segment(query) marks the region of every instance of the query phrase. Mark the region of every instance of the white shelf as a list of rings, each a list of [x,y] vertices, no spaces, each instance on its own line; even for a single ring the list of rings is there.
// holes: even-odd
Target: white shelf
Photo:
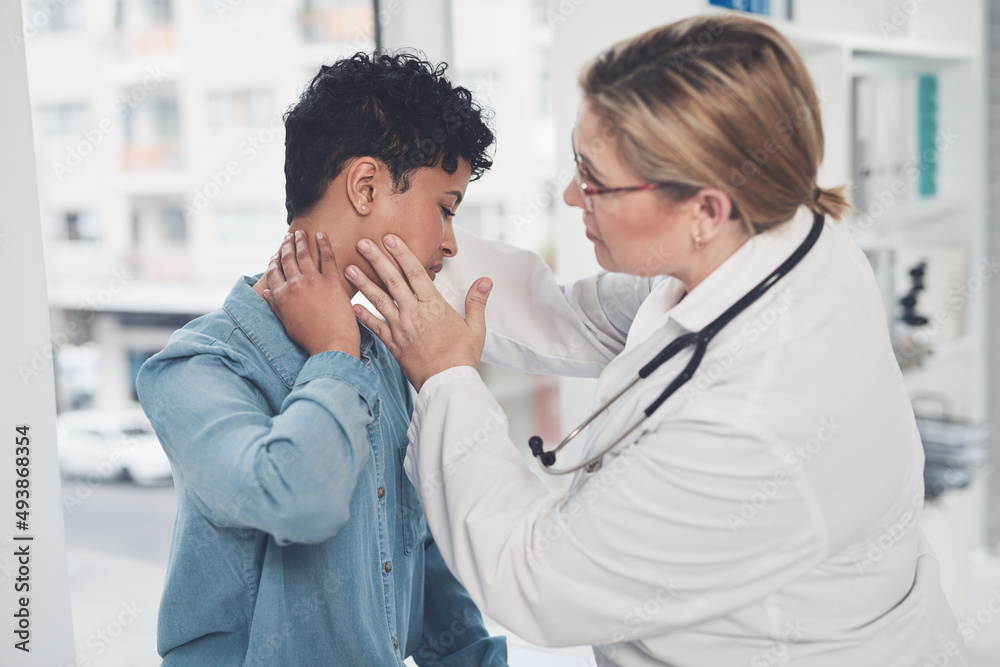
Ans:
[[[936,357],[940,359],[944,359],[958,355],[975,353],[977,351],[978,341],[976,336],[966,331],[961,337],[936,342],[933,347],[932,358]]]
[[[976,50],[968,45],[907,38],[882,38],[877,36],[840,31],[820,30],[801,26],[793,22],[773,18],[768,21],[777,28],[801,51],[807,54],[818,50],[843,49],[859,54],[886,57],[908,58],[941,64],[970,61],[976,58]]]
[[[855,36],[845,39],[848,45],[854,53],[861,54],[894,57],[902,57],[920,60],[943,62],[967,62],[973,60],[976,56],[975,50],[969,46],[948,43],[899,38],[889,39],[883,39],[872,36]]]
[[[873,222],[866,228],[862,228],[862,216],[864,212],[851,215],[845,219],[844,224],[858,231],[858,240],[864,240],[893,232],[897,232],[929,222],[935,221],[966,210],[972,211],[977,203],[971,195],[939,196],[892,207],[878,218],[872,216]]]

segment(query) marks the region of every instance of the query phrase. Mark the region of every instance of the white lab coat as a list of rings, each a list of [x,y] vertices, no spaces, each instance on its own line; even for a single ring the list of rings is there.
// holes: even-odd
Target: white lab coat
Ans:
[[[578,474],[567,494],[549,492],[527,466],[508,436],[506,418],[474,368],[459,366],[429,378],[417,396],[405,468],[421,499],[430,528],[449,567],[485,612],[531,642],[551,646],[592,644],[599,665],[866,667],[968,664],[955,618],[941,591],[937,559],[917,524],[923,496],[921,446],[904,383],[890,346],[882,303],[864,254],[837,224],[828,221],[816,245],[795,269],[716,337],[694,378],[627,441],[605,456],[601,470]],[[751,239],[686,297],[678,280],[602,273],[561,288],[536,255],[461,233],[457,259],[448,261],[436,284],[458,306],[475,277],[488,274],[496,283],[487,308],[488,337],[484,359],[536,372],[599,377],[595,406],[632,379],[642,366],[677,335],[704,327],[787,258],[807,235],[813,215],[804,207],[789,224]],[[690,348],[663,366],[587,429],[584,448],[591,453],[615,439],[679,372],[691,356]],[[560,454],[559,466],[578,460],[582,436]]]

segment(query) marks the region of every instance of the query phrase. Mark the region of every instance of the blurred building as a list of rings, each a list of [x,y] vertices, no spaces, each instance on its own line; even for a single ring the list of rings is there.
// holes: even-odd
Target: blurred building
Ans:
[[[118,408],[135,400],[134,377],[143,361],[164,346],[172,331],[195,317],[219,307],[238,276],[262,271],[285,231],[282,115],[322,63],[375,45],[375,9],[371,0],[24,0],[25,43],[31,87],[59,408]],[[549,245],[549,213],[562,190],[554,176],[554,124],[548,70],[551,30],[545,20],[544,1],[516,0],[499,12],[488,2],[454,3],[450,73],[453,79],[472,88],[485,105],[497,109],[497,167],[472,188],[456,220],[480,233],[546,252]],[[382,3],[382,22],[410,20],[397,3]],[[27,368],[49,362],[52,350],[38,350],[20,363]],[[523,381],[513,380],[512,394],[524,393]]]

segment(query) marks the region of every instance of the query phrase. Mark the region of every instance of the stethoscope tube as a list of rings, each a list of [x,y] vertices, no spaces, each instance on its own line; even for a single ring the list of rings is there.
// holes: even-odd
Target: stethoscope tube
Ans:
[[[671,396],[693,377],[707,350],[708,345],[717,333],[765,293],[800,262],[816,243],[823,229],[824,217],[821,213],[815,213],[812,228],[804,241],[787,259],[738,301],[700,331],[682,335],[672,341],[638,371],[637,377],[607,400],[583,422],[573,430],[552,451],[544,451],[542,439],[536,435],[531,437],[528,443],[533,455],[539,459],[543,470],[552,475],[569,474],[585,467],[589,473],[599,468],[604,455],[627,438]],[[628,427],[623,434],[596,454],[575,465],[560,469],[552,468],[556,461],[556,455],[587,426],[637,383],[647,378],[666,362],[691,345],[695,346],[692,356],[681,373],[668,385],[660,395],[645,408],[641,417]]]

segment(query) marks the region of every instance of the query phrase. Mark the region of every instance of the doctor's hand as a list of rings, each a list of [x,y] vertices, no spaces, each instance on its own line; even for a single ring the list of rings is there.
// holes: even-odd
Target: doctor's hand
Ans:
[[[346,267],[345,275],[386,319],[384,323],[362,306],[354,305],[354,312],[360,320],[382,340],[397,360],[409,381],[419,391],[425,381],[435,374],[456,366],[478,367],[486,336],[485,309],[492,282],[489,278],[480,278],[471,286],[466,298],[466,314],[465,319],[449,304],[434,286],[425,268],[398,236],[390,234],[383,241],[391,256],[384,254],[377,244],[367,239],[359,241],[358,248],[389,290],[389,295],[375,285],[354,265]]]
[[[340,275],[329,238],[323,233],[316,233],[316,244],[319,260],[318,267],[312,257],[305,232],[300,230],[293,235],[287,235],[279,251],[270,261],[266,275],[267,286],[262,294],[274,313],[282,322],[289,336],[311,356],[326,351],[341,351],[360,359],[360,330],[353,313],[347,288]]]

